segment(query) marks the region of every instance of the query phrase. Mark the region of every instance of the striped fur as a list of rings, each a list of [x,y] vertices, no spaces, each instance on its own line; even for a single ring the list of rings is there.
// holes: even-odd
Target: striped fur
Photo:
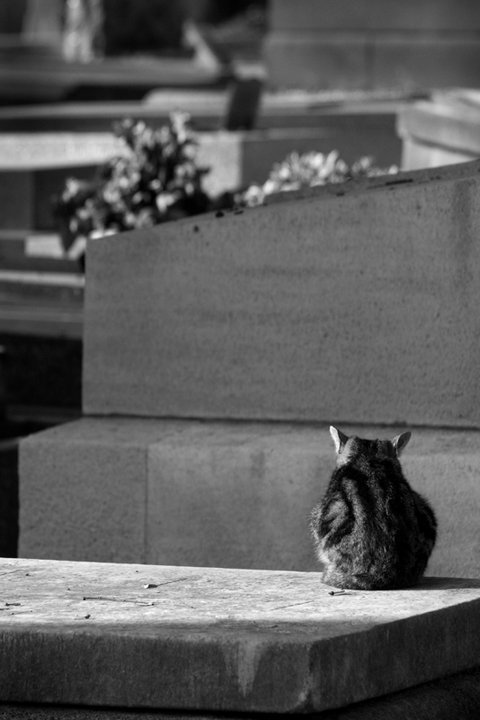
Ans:
[[[311,528],[318,558],[324,566],[323,582],[340,588],[383,589],[407,587],[416,584],[423,575],[436,539],[436,518],[428,502],[411,488],[404,476],[398,457],[410,438],[410,433],[404,433],[391,441],[369,440],[353,437],[349,438],[332,426],[331,431],[337,450],[337,464],[323,499],[313,510],[311,516]]]

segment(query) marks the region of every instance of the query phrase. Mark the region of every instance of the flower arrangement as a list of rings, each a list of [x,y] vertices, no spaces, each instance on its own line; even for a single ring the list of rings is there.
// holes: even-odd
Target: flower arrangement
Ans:
[[[208,170],[197,166],[196,159],[197,143],[189,124],[189,116],[184,113],[172,113],[169,124],[154,130],[141,121],[124,120],[115,126],[114,131],[120,141],[121,152],[101,166],[92,181],[82,181],[72,178],[67,179],[63,192],[55,203],[54,212],[59,222],[65,249],[70,248],[75,243],[84,247],[87,240],[91,238],[154,225],[169,220],[205,212],[212,202],[202,188],[202,178]]]
[[[248,206],[253,206],[262,204],[267,196],[274,193],[293,191],[306,187],[345,182],[351,179],[362,177],[368,177],[398,173],[398,167],[382,168],[375,166],[371,157],[363,157],[356,161],[350,166],[340,157],[338,151],[334,150],[327,154],[313,151],[303,154],[295,152],[291,153],[281,162],[274,165],[266,182],[262,186],[254,185],[250,186],[243,194],[243,203]]]
[[[261,205],[270,194],[330,183],[341,183],[353,178],[398,172],[395,166],[384,169],[375,166],[371,158],[364,157],[349,166],[336,151],[325,154],[320,152],[292,153],[281,162],[274,165],[265,183],[214,198],[208,196],[201,185],[208,170],[197,165],[197,141],[191,128],[188,114],[179,112],[171,114],[168,125],[153,130],[142,121],[125,120],[115,125],[114,130],[120,142],[119,153],[101,166],[91,182],[69,178],[60,197],[56,199],[54,211],[60,226],[64,247],[71,257],[82,258],[87,240],[138,228],[150,227],[165,221],[198,214],[211,210],[223,210]]]

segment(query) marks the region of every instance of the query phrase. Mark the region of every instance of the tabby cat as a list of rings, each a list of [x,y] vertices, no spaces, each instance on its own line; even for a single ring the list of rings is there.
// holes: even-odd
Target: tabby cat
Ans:
[[[436,539],[436,518],[428,502],[409,485],[402,472],[399,457],[412,435],[408,432],[402,433],[391,440],[371,440],[347,436],[332,425],[330,431],[337,454],[336,466],[323,499],[313,510],[311,516],[311,528],[318,558],[324,566],[322,581],[339,588],[353,588],[366,590],[400,588],[414,585],[421,579]]]

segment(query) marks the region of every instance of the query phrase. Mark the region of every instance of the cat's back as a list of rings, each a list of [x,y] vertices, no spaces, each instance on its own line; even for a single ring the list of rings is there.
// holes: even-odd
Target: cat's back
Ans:
[[[404,476],[398,457],[411,435],[407,432],[390,441],[374,440],[346,436],[332,426],[331,432],[337,451],[337,462],[323,499],[312,511],[311,525],[318,557],[325,567],[324,577],[326,582],[342,587],[354,587],[373,588],[402,586],[413,583],[423,572],[435,540],[436,526],[434,514],[427,502],[411,488]]]
[[[349,454],[334,470],[324,497],[317,510],[322,520],[321,532],[328,532],[328,524],[334,522],[338,527],[340,518],[344,520],[346,532],[354,532],[357,538],[362,532],[372,537],[377,533],[394,533],[399,519],[403,518],[403,524],[413,521],[414,511],[414,504],[409,487],[404,477],[398,461],[389,454],[388,447],[382,448],[381,441],[370,441],[352,437],[353,442]]]

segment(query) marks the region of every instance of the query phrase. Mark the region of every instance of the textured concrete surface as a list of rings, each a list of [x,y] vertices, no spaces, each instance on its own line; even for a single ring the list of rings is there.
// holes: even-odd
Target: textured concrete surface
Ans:
[[[131,565],[4,560],[1,564],[0,588],[6,604],[0,614],[0,676],[0,701],[9,702],[99,705],[116,707],[270,712],[315,711],[340,707],[477,667],[480,650],[480,581],[432,578],[415,590],[383,592],[350,592],[335,597],[315,573],[289,573]]]
[[[318,570],[308,530],[308,513],[324,492],[334,466],[334,450],[326,427],[298,426],[274,423],[224,423],[108,418],[88,418],[32,436],[20,445],[20,556],[78,560],[127,561],[168,564],[292,570]],[[412,439],[403,459],[404,470],[413,487],[428,496],[439,518],[439,536],[427,573],[480,578],[480,536],[477,529],[480,512],[480,433],[414,429]],[[396,429],[343,426],[346,432],[369,437],[394,437]]]
[[[471,164],[312,190],[282,198],[282,202],[219,217],[210,215],[162,225],[152,229],[97,240],[89,245],[85,316],[84,411],[88,414],[334,421],[471,426],[480,426],[480,319],[476,310],[480,301],[480,281],[473,269],[480,260],[480,245],[474,241],[480,229],[480,163]]]

